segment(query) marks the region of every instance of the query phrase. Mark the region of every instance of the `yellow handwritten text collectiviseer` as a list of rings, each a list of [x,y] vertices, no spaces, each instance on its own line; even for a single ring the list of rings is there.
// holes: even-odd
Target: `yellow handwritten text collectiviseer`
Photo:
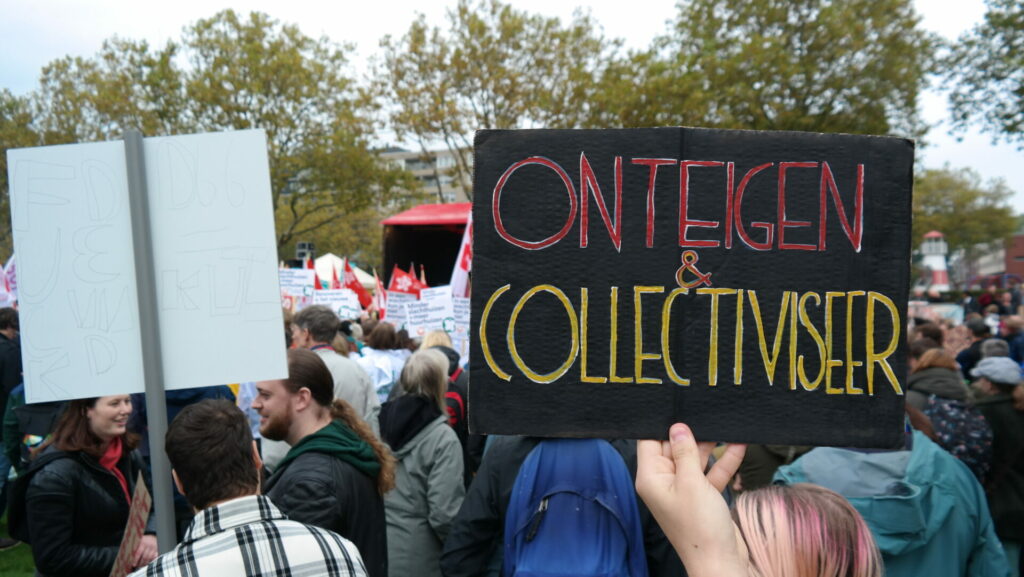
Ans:
[[[827,395],[874,395],[887,384],[898,395],[904,394],[889,359],[896,352],[900,339],[899,312],[893,301],[882,293],[862,290],[814,292],[785,291],[769,305],[778,311],[776,326],[771,326],[762,311],[767,302],[757,291],[732,288],[687,288],[633,285],[631,299],[618,287],[609,287],[609,320],[608,351],[592,351],[591,317],[599,312],[591,310],[592,293],[588,287],[580,288],[578,309],[564,291],[547,283],[527,288],[517,300],[503,332],[513,367],[501,368],[495,359],[489,338],[498,333],[488,330],[493,306],[513,287],[504,285],[492,293],[483,309],[479,332],[482,354],[489,369],[502,380],[511,381],[515,371],[536,383],[550,383],[566,377],[585,383],[662,383],[664,379],[681,386],[690,386],[694,379],[683,376],[678,359],[682,352],[671,347],[672,330],[678,331],[689,313],[708,318],[706,371],[701,382],[713,388],[728,378],[735,387],[744,384],[744,375],[775,387],[780,363],[788,369],[785,385],[791,390],[817,391],[821,387]],[[555,370],[542,374],[529,367],[517,347],[517,321],[531,299],[541,293],[549,293],[559,301],[569,324],[568,347],[564,360]],[[632,370],[618,366],[621,332],[632,331]],[[721,376],[720,342],[733,338],[732,375]],[[744,366],[744,342],[755,339],[761,362],[756,367]],[[660,342],[644,342],[644,327],[651,322],[659,323]],[[735,326],[719,325],[724,307],[735,307]],[[631,303],[632,322],[620,322],[621,302]],[[651,311],[651,299],[660,299],[660,314],[644,317],[644,310]],[[855,369],[862,367],[863,382],[856,382]],[[597,367],[594,359],[604,359],[607,371]],[[797,348],[799,339],[814,346]],[[679,297],[688,296],[683,307]],[[807,368],[812,365],[818,367],[816,372]]]

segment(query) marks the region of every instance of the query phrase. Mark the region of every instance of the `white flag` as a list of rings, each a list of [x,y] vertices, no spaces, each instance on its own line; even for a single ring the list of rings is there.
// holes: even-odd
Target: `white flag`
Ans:
[[[470,212],[468,218],[464,234],[456,262],[453,271],[450,283],[453,297],[469,297],[471,289],[470,284],[470,272],[472,268],[472,212]]]

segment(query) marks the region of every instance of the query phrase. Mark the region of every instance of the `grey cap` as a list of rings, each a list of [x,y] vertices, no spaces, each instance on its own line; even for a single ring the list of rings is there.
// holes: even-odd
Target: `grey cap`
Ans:
[[[994,383],[1008,385],[1018,385],[1021,380],[1021,370],[1019,365],[1014,361],[1007,357],[989,357],[981,360],[970,372],[972,376],[978,378],[983,377]]]

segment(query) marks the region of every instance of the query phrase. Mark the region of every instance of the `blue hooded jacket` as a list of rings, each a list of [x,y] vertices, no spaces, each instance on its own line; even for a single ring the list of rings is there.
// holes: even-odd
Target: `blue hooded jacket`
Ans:
[[[914,431],[911,451],[865,452],[834,448],[816,448],[789,465],[781,467],[775,475],[776,484],[812,483],[828,488],[844,496],[861,514],[871,530],[882,555],[887,577],[919,576],[940,577],[1006,577],[1010,575],[1007,559],[995,532],[983,489],[966,466],[922,434]]]

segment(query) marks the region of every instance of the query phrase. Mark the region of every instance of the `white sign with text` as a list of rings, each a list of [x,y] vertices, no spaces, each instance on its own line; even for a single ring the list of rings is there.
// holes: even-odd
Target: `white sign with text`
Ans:
[[[407,323],[406,328],[411,338],[422,337],[428,332],[435,330],[443,330],[447,333],[451,334],[455,332],[455,318],[451,290],[449,286],[424,289],[420,292],[420,301],[412,303],[406,303]]]
[[[329,290],[326,289],[313,292],[313,304],[326,306],[338,315],[339,319],[346,320],[359,319],[363,311],[359,301],[358,295],[351,289],[335,289]]]

